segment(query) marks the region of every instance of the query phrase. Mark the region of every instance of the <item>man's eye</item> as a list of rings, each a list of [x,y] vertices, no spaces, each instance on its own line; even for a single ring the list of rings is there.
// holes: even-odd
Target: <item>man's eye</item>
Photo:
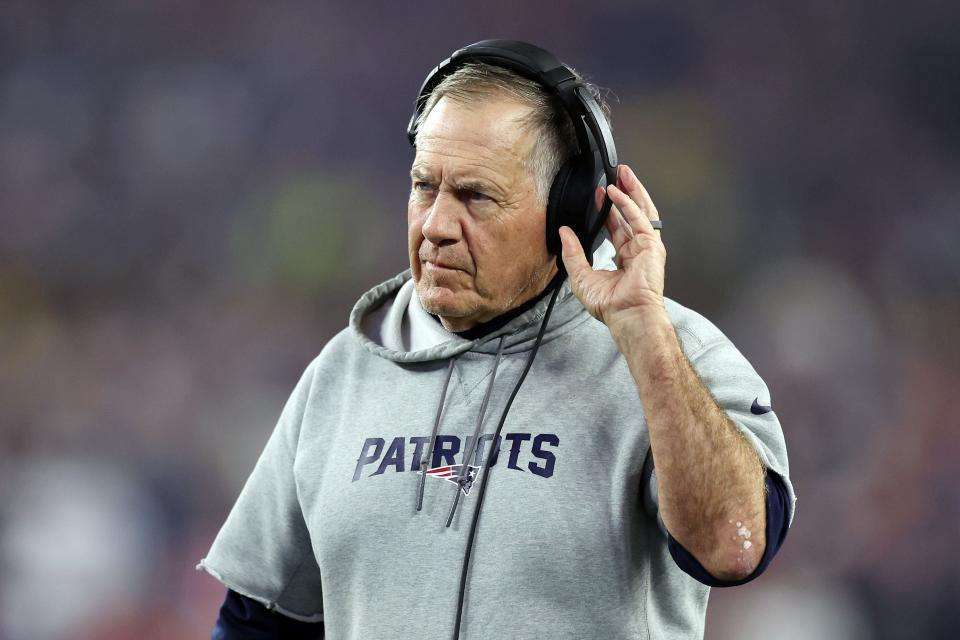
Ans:
[[[482,202],[492,200],[489,196],[480,192],[471,190],[467,190],[464,195],[469,200],[476,202]]]
[[[429,183],[420,181],[415,181],[413,185],[413,191],[427,192],[433,189],[433,185]]]

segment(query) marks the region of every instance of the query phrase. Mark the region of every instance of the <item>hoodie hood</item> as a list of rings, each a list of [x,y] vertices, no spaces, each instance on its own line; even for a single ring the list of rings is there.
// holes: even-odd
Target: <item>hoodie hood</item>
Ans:
[[[535,305],[503,326],[475,340],[469,340],[446,330],[441,323],[423,309],[415,292],[411,271],[407,270],[372,288],[361,297],[352,310],[349,323],[353,335],[368,351],[380,357],[399,363],[416,363],[448,359],[468,351],[497,354],[503,337],[502,354],[509,354],[528,351],[532,348],[551,297],[546,295]],[[549,342],[592,317],[572,293],[569,281],[565,280],[562,284],[543,342]]]

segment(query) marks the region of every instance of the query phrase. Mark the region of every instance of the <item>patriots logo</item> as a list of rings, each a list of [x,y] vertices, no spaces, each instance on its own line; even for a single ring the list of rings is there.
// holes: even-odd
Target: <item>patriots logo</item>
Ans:
[[[466,474],[462,480],[458,478],[464,465],[460,464],[437,467],[426,470],[426,475],[436,478],[447,480],[455,484],[459,484],[460,488],[464,495],[469,495],[478,473],[480,467],[475,465],[467,465],[468,469]],[[418,471],[418,475],[423,473]]]

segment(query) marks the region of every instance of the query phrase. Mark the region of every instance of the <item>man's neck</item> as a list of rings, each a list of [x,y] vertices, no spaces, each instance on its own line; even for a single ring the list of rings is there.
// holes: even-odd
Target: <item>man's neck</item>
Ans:
[[[470,328],[462,331],[452,331],[460,337],[469,340],[475,340],[491,333],[503,327],[509,322],[532,308],[556,287],[562,283],[563,274],[557,273],[541,292],[522,304],[490,320],[477,324]],[[438,316],[430,314],[436,321],[441,322]]]

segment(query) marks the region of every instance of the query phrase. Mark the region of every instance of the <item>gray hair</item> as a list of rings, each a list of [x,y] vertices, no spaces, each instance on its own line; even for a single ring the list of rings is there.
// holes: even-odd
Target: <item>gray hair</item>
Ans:
[[[534,133],[536,141],[530,155],[525,164],[534,174],[538,198],[541,205],[546,204],[552,182],[563,163],[579,151],[574,127],[567,112],[556,96],[550,94],[538,83],[517,74],[505,68],[473,61],[464,65],[442,80],[433,90],[415,123],[417,132],[441,97],[447,96],[459,102],[468,102],[476,98],[505,94],[531,107],[531,112],[520,121],[523,128]],[[572,72],[597,101],[609,126],[610,123],[610,107],[599,87],[583,80],[581,75],[571,68]]]

